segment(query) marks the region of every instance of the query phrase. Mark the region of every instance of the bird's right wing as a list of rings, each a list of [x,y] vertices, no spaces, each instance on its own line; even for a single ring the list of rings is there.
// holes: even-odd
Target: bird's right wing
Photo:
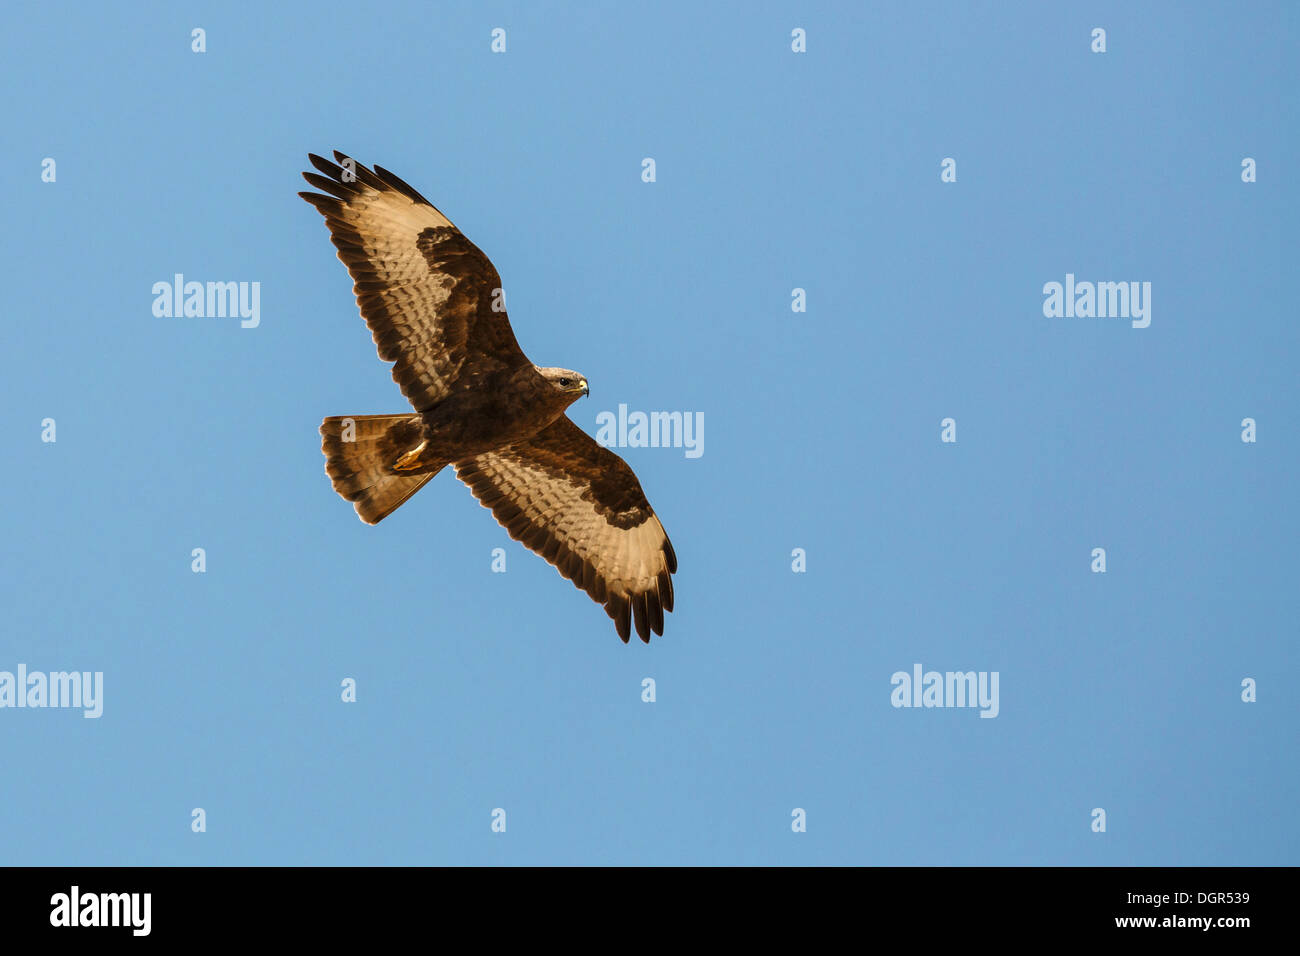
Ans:
[[[304,171],[305,180],[328,195],[310,192],[298,193],[324,215],[333,242],[353,279],[359,310],[370,328],[381,359],[395,363],[391,375],[417,411],[425,411],[458,389],[473,387],[492,375],[530,364],[518,344],[503,308],[494,312],[502,282],[493,264],[443,214],[400,178],[378,166],[373,171],[336,151],[340,166],[312,153],[308,159],[323,175]]]

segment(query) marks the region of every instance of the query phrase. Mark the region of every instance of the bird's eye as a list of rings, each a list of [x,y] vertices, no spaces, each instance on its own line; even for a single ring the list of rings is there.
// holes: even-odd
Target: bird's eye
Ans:
[[[562,387],[567,387],[571,385],[571,379],[565,377],[559,378],[559,385]]]

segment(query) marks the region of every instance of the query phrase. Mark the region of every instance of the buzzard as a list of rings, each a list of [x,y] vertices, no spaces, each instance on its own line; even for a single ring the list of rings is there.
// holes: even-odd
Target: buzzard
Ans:
[[[501,303],[501,281],[493,263],[436,208],[399,177],[376,165],[373,171],[336,151],[337,164],[309,153],[315,171],[302,174],[319,191],[298,194],[323,214],[334,245],[352,277],[357,302],[383,360],[393,363],[392,374],[415,413],[327,417],[320,426],[327,473],[335,489],[369,525],[386,518],[448,464],[513,538],[537,553],[605,609],[623,642],[628,642],[633,623],[642,642],[663,633],[664,613],[673,610],[674,549],[631,468],[617,455],[599,445],[564,414],[568,406],[590,391],[585,377],[568,369],[535,366],[520,349]]]

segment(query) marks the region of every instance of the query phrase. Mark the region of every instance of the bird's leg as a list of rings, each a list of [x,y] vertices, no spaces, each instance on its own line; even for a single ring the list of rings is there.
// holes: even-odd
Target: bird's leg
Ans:
[[[416,470],[420,465],[420,456],[427,446],[427,439],[419,444],[417,447],[405,453],[398,457],[393,466],[394,471],[402,472]]]

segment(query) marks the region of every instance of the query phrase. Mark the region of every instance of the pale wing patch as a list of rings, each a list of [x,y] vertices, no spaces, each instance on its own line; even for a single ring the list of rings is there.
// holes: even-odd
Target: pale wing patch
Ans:
[[[665,532],[658,518],[651,511],[640,524],[623,529],[609,522],[592,498],[590,485],[579,477],[564,474],[527,457],[526,442],[503,453],[488,454],[457,464],[457,474],[514,538],[542,556],[608,610],[626,641],[629,618],[635,619],[638,633],[647,641],[650,630],[662,635],[663,612],[672,606]]]
[[[354,283],[354,292],[363,316],[375,299],[383,303],[397,333],[396,337],[372,326],[372,335],[382,359],[398,362],[404,358],[422,381],[436,381],[440,386],[438,399],[445,397],[465,362],[467,354],[439,354],[440,349],[465,344],[464,329],[452,330],[442,318],[454,281],[431,281],[429,264],[414,240],[427,228],[455,229],[448,219],[431,206],[418,205],[399,193],[368,190],[364,198],[345,207],[345,220],[354,223],[376,278]],[[422,400],[432,403],[432,394]]]
[[[454,390],[468,365],[480,374],[527,365],[504,312],[493,312],[487,307],[501,280],[489,261],[443,214],[394,176],[355,164],[356,179],[349,180],[342,168],[313,154],[310,161],[322,173],[303,173],[308,182],[325,193],[299,193],[324,215],[339,256],[352,276],[358,306],[370,329],[381,359],[395,363],[391,374],[417,411],[434,406]]]

